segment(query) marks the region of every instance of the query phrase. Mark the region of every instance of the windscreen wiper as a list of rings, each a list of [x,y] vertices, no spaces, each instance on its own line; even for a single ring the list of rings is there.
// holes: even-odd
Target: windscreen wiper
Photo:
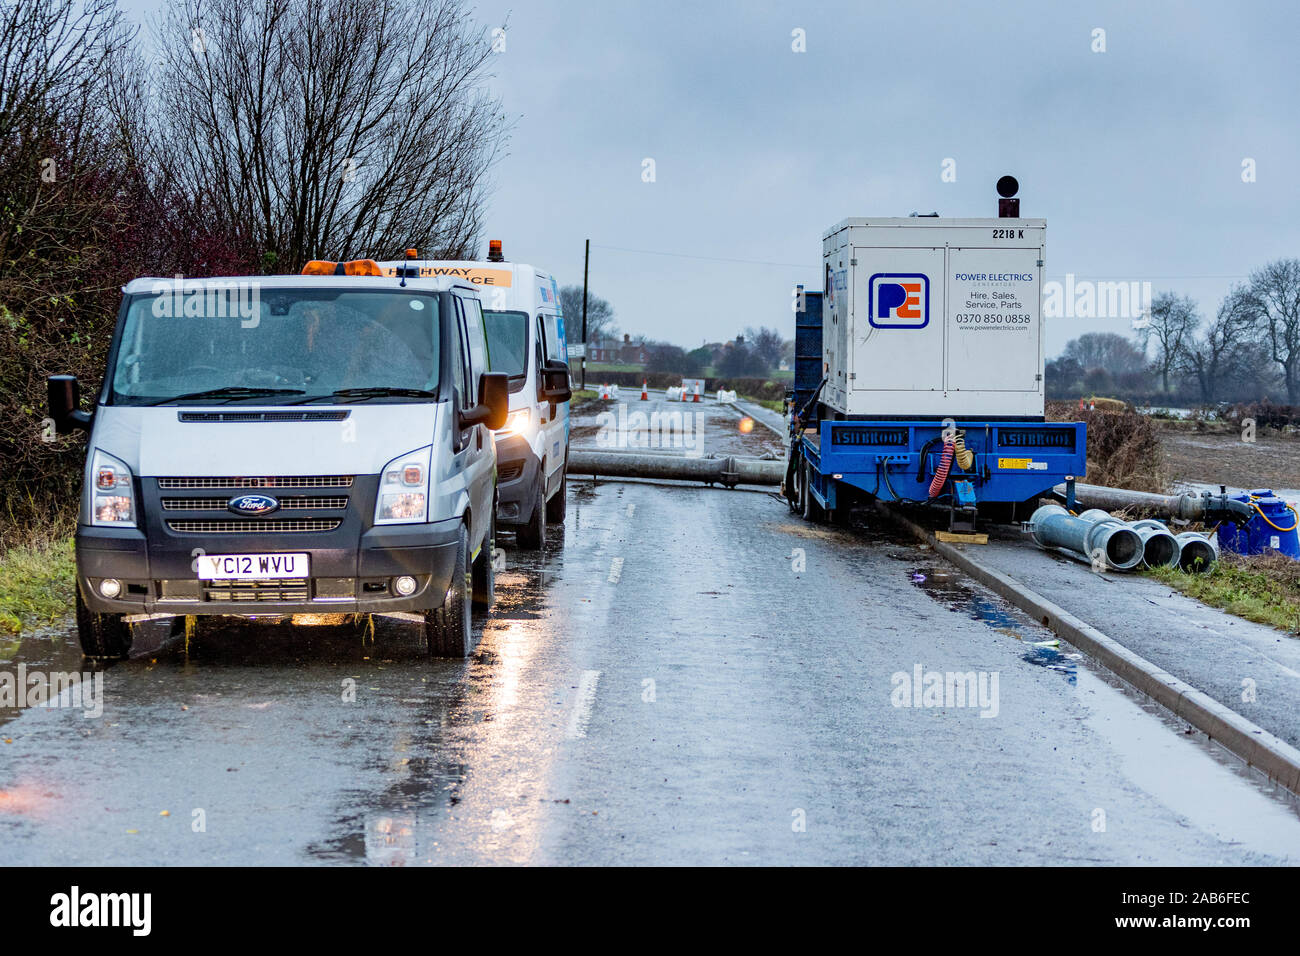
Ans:
[[[300,404],[327,399],[355,399],[364,400],[372,398],[393,397],[436,398],[437,392],[424,389],[401,387],[377,386],[338,389],[327,395],[312,396],[289,404]]]
[[[151,405],[161,405],[176,401],[212,398],[225,398],[231,401],[244,398],[268,397],[278,395],[304,395],[306,390],[263,387],[225,386],[217,388],[181,394],[149,403]]]

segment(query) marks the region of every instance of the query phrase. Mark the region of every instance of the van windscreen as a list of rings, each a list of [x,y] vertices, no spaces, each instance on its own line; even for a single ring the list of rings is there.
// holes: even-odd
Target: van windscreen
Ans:
[[[440,332],[439,300],[436,294],[401,291],[356,291],[321,288],[237,288],[235,281],[213,293],[212,287],[193,281],[185,291],[131,296],[123,322],[108,397],[109,404],[132,405],[211,400],[276,404],[355,400],[334,392],[347,389],[394,390],[415,393],[436,393],[439,378]],[[421,399],[420,394],[387,394],[367,396],[368,401],[412,401]]]
[[[484,312],[491,368],[495,372],[503,372],[512,378],[526,378],[528,363],[528,315],[520,311],[489,311]]]

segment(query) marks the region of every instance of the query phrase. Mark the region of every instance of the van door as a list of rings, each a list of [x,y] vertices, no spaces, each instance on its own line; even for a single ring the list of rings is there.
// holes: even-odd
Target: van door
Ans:
[[[464,476],[473,516],[470,532],[471,550],[476,551],[483,543],[489,527],[493,510],[495,456],[492,435],[484,424],[476,424],[460,431],[457,437],[457,462]],[[467,411],[478,403],[479,375],[487,370],[486,340],[481,305],[478,300],[455,295],[457,306],[456,327],[458,347],[452,366],[460,365],[455,383],[460,395],[460,408]]]
[[[539,313],[536,322],[537,341],[535,350],[537,371],[539,419],[541,426],[542,441],[547,464],[547,478],[546,491],[548,498],[559,484],[564,463],[567,425],[567,403],[557,404],[553,413],[550,404],[543,395],[544,382],[542,373],[545,363],[552,353],[554,336],[549,317]]]

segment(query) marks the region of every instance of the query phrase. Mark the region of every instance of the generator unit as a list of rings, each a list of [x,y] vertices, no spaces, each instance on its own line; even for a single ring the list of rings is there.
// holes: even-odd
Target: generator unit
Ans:
[[[791,503],[813,518],[840,508],[845,493],[862,492],[887,500],[945,503],[971,517],[980,504],[1027,502],[1061,482],[1085,473],[1087,427],[1082,423],[1047,423],[1044,418],[1044,335],[1041,295],[1045,257],[1046,220],[1020,218],[1015,179],[1002,177],[998,219],[946,219],[935,216],[843,219],[823,234],[823,293],[799,295],[805,309],[796,317],[796,375],[786,493]],[[822,356],[819,367],[808,361],[814,353]]]

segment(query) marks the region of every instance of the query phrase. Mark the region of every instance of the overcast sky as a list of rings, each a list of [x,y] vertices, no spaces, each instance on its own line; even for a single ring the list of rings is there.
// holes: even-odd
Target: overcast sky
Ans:
[[[762,324],[793,334],[789,292],[796,281],[820,289],[821,233],[840,218],[938,211],[943,216],[996,216],[995,180],[1007,172],[1021,180],[1022,216],[1047,218],[1047,278],[1134,279],[1195,297],[1210,315],[1229,286],[1271,258],[1300,256],[1300,73],[1297,69],[1300,5],[1293,3],[1003,3],[595,2],[480,0],[474,10],[485,29],[508,21],[505,51],[495,56],[493,86],[516,123],[508,152],[497,169],[484,238],[502,238],[507,258],[551,270],[562,284],[581,283],[584,238],[592,240],[591,289],[612,303],[620,329],[693,347]],[[1130,331],[1130,320],[1061,319],[1048,323],[1048,355],[1084,331]],[[956,182],[940,180],[945,158],[956,160]],[[129,12],[157,9],[157,1],[126,0]],[[1257,182],[1242,182],[1242,162],[1254,159]],[[791,50],[796,27],[806,34],[806,53]],[[1096,28],[1105,29],[1105,53],[1092,52]],[[655,182],[641,178],[646,158],[654,160]]]

